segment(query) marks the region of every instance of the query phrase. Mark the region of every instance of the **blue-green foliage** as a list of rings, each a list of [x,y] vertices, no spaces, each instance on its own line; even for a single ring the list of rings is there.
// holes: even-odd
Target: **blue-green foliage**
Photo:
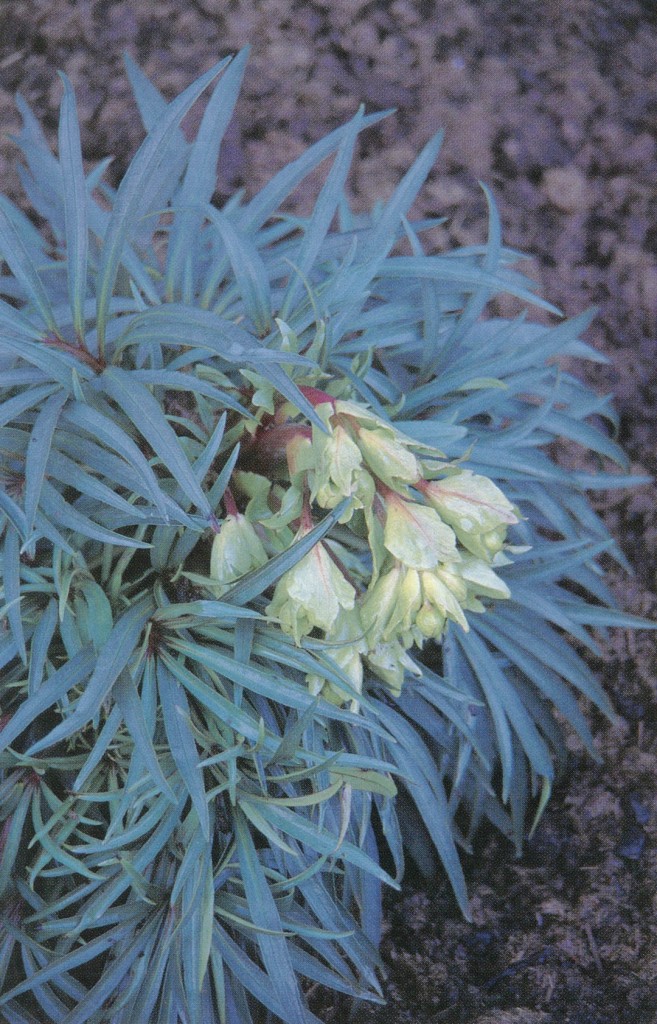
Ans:
[[[503,247],[492,197],[488,243],[440,255],[425,255],[419,238],[434,222],[408,223],[408,212],[436,157],[441,137],[430,140],[389,201],[369,217],[351,215],[343,189],[358,134],[381,117],[359,114],[279,172],[254,199],[236,196],[220,210],[211,205],[219,146],[237,97],[247,54],[220,62],[169,104],[132,63],[128,70],[147,134],[116,192],[101,181],[105,164],[84,175],[73,91],[64,75],[57,160],[21,99],[24,190],[50,230],[42,236],[13,204],[0,199],[0,375],[0,666],[2,673],[0,750],[0,1015],[12,1024],[48,1019],[59,1024],[248,1024],[259,1003],[290,1024],[315,1021],[303,998],[307,980],[378,1001],[381,888],[402,878],[405,844],[422,865],[437,850],[464,913],[468,904],[457,850],[486,818],[520,842],[530,813],[541,809],[565,749],[558,711],[594,753],[579,693],[608,713],[608,700],[581,657],[563,642],[566,633],[595,652],[589,629],[633,622],[614,609],[597,561],[603,553],[621,557],[586,499],[587,489],[628,484],[626,475],[565,470],[550,459],[550,442],[565,437],[626,470],[625,458],[613,439],[614,411],[555,361],[559,355],[600,359],[579,337],[589,315],[548,328],[518,320],[481,319],[489,298],[502,291],[549,309],[513,267],[518,255]],[[343,380],[348,393],[412,436],[494,479],[523,515],[511,532],[512,563],[500,570],[512,597],[471,618],[471,632],[450,628],[441,649],[427,649],[422,677],[410,676],[398,700],[369,678],[357,713],[310,694],[304,676],[313,672],[349,694],[348,682],[318,641],[296,643],[262,615],[271,585],[322,536],[340,534],[340,506],[300,542],[270,560],[217,601],[207,579],[208,543],[222,520],[222,497],[239,455],[240,429],[253,418],[253,373],[323,429],[299,383]],[[290,193],[328,156],[333,161],[312,216],[302,218],[280,213]],[[180,120],[205,90],[212,90],[195,140],[186,142]],[[404,790],[403,816],[396,811],[395,787]]]

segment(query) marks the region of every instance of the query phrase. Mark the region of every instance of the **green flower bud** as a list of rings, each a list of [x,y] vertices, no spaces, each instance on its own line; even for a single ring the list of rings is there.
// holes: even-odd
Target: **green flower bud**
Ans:
[[[470,629],[461,605],[451,589],[434,573],[423,571],[421,575],[421,581],[423,597],[428,604],[436,610],[438,614],[459,624],[466,632]]]
[[[316,456],[311,489],[311,500],[315,500],[322,508],[333,508],[345,497],[353,497],[358,500],[349,507],[349,519],[356,507],[361,507],[367,502],[371,504],[374,494],[374,482],[363,466],[363,458],[360,450],[343,426],[337,424],[328,435],[317,430],[313,430],[313,446]]]
[[[378,578],[368,591],[361,608],[361,620],[366,634],[369,647],[373,647],[382,640],[386,641],[394,637],[398,620],[399,598],[399,591],[403,576],[403,568],[400,562],[395,562],[392,568]]]
[[[405,568],[397,561],[391,569],[377,580],[367,593],[361,609],[361,619],[370,649],[382,641],[401,640],[408,648],[414,641],[414,628],[416,615],[422,604],[422,595],[419,575],[416,570]]]
[[[468,587],[461,574],[460,568],[460,564],[449,563],[439,567],[436,571],[437,578],[445,584],[460,604],[464,604],[468,596]]]
[[[458,566],[463,580],[466,584],[469,593],[486,596],[495,599],[508,599],[511,595],[507,585],[493,570],[487,562],[467,555]]]
[[[244,516],[238,513],[234,515],[228,515],[222,524],[219,533],[215,535],[212,546],[210,566],[210,576],[218,582],[222,592],[237,580],[249,572],[264,565],[268,559],[263,545],[252,523]]]
[[[337,619],[341,609],[353,609],[355,601],[355,590],[345,578],[326,550],[324,544],[319,542],[294,566],[281,576],[276,586],[272,600],[267,609],[267,615],[278,620],[283,631],[294,636],[297,643],[317,627],[329,635]]]
[[[367,654],[367,661],[373,673],[381,679],[388,687],[394,696],[400,696],[405,674],[406,670],[418,677],[422,675],[421,670],[409,656],[399,640],[388,643],[380,643]]]
[[[330,636],[330,641],[321,653],[335,664],[338,669],[345,675],[354,690],[362,693],[363,675],[363,665],[361,656],[367,652],[367,646],[363,634],[363,629],[358,611],[355,607],[351,610],[341,610]],[[311,694],[320,695],[336,705],[343,705],[349,699],[344,691],[318,674],[310,674],[306,677]],[[358,701],[351,699],[351,709],[354,713],[358,711]]]
[[[501,548],[505,538],[507,526],[519,522],[513,506],[498,487],[487,477],[473,473],[468,470],[461,470],[443,479],[431,481],[422,486],[422,492],[427,500],[438,512],[443,520],[451,526],[464,547],[479,557],[488,560]]]
[[[436,510],[414,502],[407,501],[400,497],[390,496],[387,502],[387,509],[384,533],[384,544],[388,551],[407,566],[416,569],[432,569],[444,562],[457,561],[459,557],[456,546],[456,537],[454,531],[442,521]]]
[[[416,617],[416,625],[423,637],[429,639],[439,640],[443,632],[446,620],[444,615],[440,613],[437,609],[426,601],[419,610]]]
[[[354,440],[361,452],[367,465],[379,479],[393,489],[417,482],[421,477],[421,464],[410,449],[419,447],[412,439],[405,436],[384,420],[354,402],[339,400],[335,402],[335,412],[338,417],[348,418],[354,434]]]
[[[485,548],[488,553],[488,557],[492,559],[502,550],[506,538],[507,526],[501,526],[482,535],[481,539]]]
[[[399,436],[394,430],[378,428],[373,430],[365,429],[358,430],[357,443],[367,464],[378,478],[394,489],[398,489],[400,485],[415,483],[421,478],[420,463],[413,453],[409,451],[405,444],[399,440]]]

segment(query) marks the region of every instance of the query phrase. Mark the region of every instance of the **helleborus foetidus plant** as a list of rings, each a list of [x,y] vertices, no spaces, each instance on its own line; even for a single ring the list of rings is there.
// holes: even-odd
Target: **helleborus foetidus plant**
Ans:
[[[430,140],[389,200],[367,216],[351,214],[344,186],[358,134],[383,116],[358,114],[275,175],[259,194],[212,205],[219,146],[238,94],[246,53],[220,62],[169,104],[130,61],[127,68],[147,134],[116,191],[103,182],[104,165],[83,169],[74,94],[64,75],[57,158],[20,97],[24,191],[48,229],[41,234],[17,207],[0,199],[0,670],[0,1014],[12,1024],[46,1020],[71,1024],[248,1024],[265,1009],[290,1024],[317,1020],[305,1002],[309,983],[380,1001],[381,891],[402,879],[405,848],[424,867],[437,852],[464,913],[468,902],[457,852],[486,818],[520,843],[527,824],[542,808],[564,754],[564,720],[595,753],[578,697],[610,710],[600,686],[565,636],[595,651],[589,628],[634,622],[614,609],[597,561],[603,553],[622,558],[585,497],[590,488],[626,485],[624,457],[604,426],[615,424],[612,408],[556,363],[556,356],[599,358],[579,337],[590,315],[549,327],[482,316],[489,298],[502,291],[543,307],[503,246],[491,196],[489,240],[478,247],[426,256],[420,239],[436,221],[409,222],[409,210],[438,153],[440,136]],[[568,471],[550,459],[550,443],[564,437],[621,466],[621,473]],[[310,217],[281,212],[296,187],[328,157],[331,165]],[[179,124],[204,92],[210,93],[195,139],[187,141]]]

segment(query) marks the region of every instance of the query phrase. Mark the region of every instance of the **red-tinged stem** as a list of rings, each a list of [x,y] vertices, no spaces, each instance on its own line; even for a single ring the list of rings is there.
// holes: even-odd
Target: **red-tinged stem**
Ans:
[[[333,563],[334,563],[344,577],[352,586],[357,593],[361,592],[363,588],[352,576],[339,557],[338,557],[328,544],[323,544],[324,549]]]
[[[223,496],[223,502],[228,515],[237,516],[239,513],[238,507],[231,491],[227,486]]]
[[[313,528],[314,524],[308,491],[305,489],[303,500],[303,504],[300,519],[301,526],[304,532],[310,532]]]
[[[58,350],[74,356],[87,365],[97,373],[102,373],[106,366],[105,362],[95,356],[86,349],[70,342],[67,342],[53,334],[49,334],[44,339],[45,344]]]

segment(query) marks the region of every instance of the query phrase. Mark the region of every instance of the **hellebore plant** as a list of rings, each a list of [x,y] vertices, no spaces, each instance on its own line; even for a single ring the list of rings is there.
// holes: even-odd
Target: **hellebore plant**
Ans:
[[[102,180],[106,164],[84,171],[74,95],[64,75],[57,159],[21,97],[24,191],[48,229],[41,233],[10,201],[0,199],[0,672],[0,1016],[9,1023],[248,1024],[266,1010],[290,1024],[318,1021],[305,1002],[309,983],[380,1002],[381,886],[399,886],[407,850],[423,869],[433,870],[436,853],[464,913],[468,905],[458,853],[486,819],[520,843],[532,816],[538,819],[565,753],[564,722],[595,752],[579,696],[610,712],[606,695],[566,636],[595,651],[588,627],[641,624],[615,610],[597,559],[621,556],[587,501],[586,490],[628,484],[624,473],[569,471],[550,459],[550,442],[563,437],[625,468],[625,458],[605,427],[615,423],[611,405],[557,365],[557,356],[601,359],[579,337],[590,314],[550,327],[481,315],[492,295],[505,292],[552,310],[512,266],[519,255],[503,247],[492,197],[487,243],[445,254],[425,255],[420,237],[437,221],[409,222],[409,209],[437,156],[441,137],[429,141],[388,202],[366,216],[351,213],[344,186],[358,134],[383,116],[358,114],[275,175],[258,195],[212,205],[220,141],[235,108],[246,52],[208,71],[170,104],[129,60],[128,72],[147,134],[116,191]],[[311,216],[281,212],[293,190],[328,157],[332,161]],[[188,110],[207,88],[211,94],[193,142],[179,128]]]

